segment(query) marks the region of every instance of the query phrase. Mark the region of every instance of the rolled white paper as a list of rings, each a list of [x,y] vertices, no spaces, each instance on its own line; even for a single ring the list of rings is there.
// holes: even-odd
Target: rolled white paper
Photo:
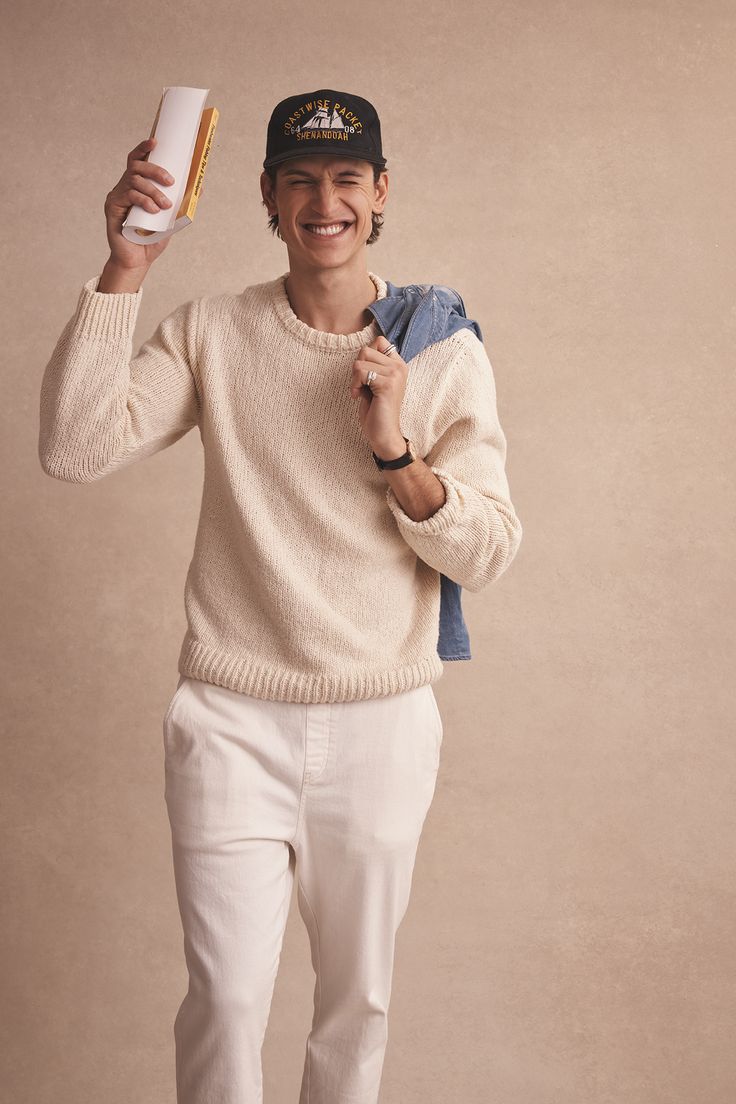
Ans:
[[[178,217],[186,189],[205,104],[209,89],[194,88],[179,86],[164,87],[151,135],[158,140],[148,159],[167,170],[174,178],[174,184],[168,186],[160,182],[156,184],[171,201],[171,206],[154,213],[136,204],[131,207],[122,227],[123,236],[129,241],[146,245],[165,239],[191,223],[192,219],[185,215]]]

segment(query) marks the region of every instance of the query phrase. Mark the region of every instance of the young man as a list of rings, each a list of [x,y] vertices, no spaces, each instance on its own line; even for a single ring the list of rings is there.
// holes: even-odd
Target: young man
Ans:
[[[373,105],[356,95],[323,89],[278,103],[269,122],[261,190],[272,224],[288,248],[288,273],[236,293],[210,296],[178,306],[130,359],[143,277],[158,253],[126,242],[118,232],[131,201],[162,205],[163,169],[145,160],[152,147],[142,142],[106,205],[111,256],[101,276],[90,279],[44,373],[38,455],[47,474],[86,483],[163,449],[197,425],[204,448],[205,470],[200,521],[184,593],[188,625],[178,662],[180,677],[163,724],[166,796],[189,983],[174,1024],[178,1104],[241,1104],[262,1101],[261,1052],[295,876],[316,975],[312,1029],[307,1040],[300,1104],[376,1104],[384,1062],[396,932],[407,908],[417,847],[435,787],[444,730],[432,687],[444,670],[436,649],[441,574],[476,592],[508,568],[522,536],[504,472],[506,441],[497,416],[493,373],[480,339],[467,327],[434,342],[406,363],[382,333],[368,306],[387,295],[387,282],[366,268],[366,245],[376,237],[389,191],[379,121]]]

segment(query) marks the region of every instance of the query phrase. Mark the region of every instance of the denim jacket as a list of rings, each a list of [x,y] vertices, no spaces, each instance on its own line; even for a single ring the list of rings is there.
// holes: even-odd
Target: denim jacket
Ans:
[[[403,360],[407,362],[429,345],[446,337],[463,328],[471,328],[482,342],[482,334],[479,324],[466,316],[463,300],[457,291],[444,285],[412,284],[401,287],[386,281],[387,295],[367,306],[376,319],[382,332],[396,347]],[[440,573],[441,594],[438,643],[437,648],[440,660],[471,660],[470,641],[461,606],[461,585]]]

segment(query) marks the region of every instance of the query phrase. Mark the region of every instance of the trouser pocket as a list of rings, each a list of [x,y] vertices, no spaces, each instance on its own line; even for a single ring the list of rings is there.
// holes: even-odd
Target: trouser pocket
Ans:
[[[443,723],[438,704],[433,690],[431,684],[426,684],[425,689],[430,703],[432,715],[434,719],[435,723],[433,731],[434,735],[434,749],[435,765],[439,768],[441,746],[443,741]]]
[[[170,722],[174,708],[182,693],[188,680],[186,676],[180,675],[176,688],[170,701],[164,716],[162,728],[164,748],[167,746],[167,742]]]

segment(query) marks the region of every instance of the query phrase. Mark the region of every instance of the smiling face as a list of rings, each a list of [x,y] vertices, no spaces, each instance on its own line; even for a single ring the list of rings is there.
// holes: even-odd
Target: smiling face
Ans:
[[[373,165],[363,159],[314,154],[288,160],[278,166],[275,187],[265,171],[261,174],[261,190],[269,215],[277,214],[279,232],[287,247],[292,268],[297,260],[310,267],[338,267],[353,259],[363,248],[372,231],[372,214],[382,212],[388,194],[388,174],[384,171],[374,183]]]

